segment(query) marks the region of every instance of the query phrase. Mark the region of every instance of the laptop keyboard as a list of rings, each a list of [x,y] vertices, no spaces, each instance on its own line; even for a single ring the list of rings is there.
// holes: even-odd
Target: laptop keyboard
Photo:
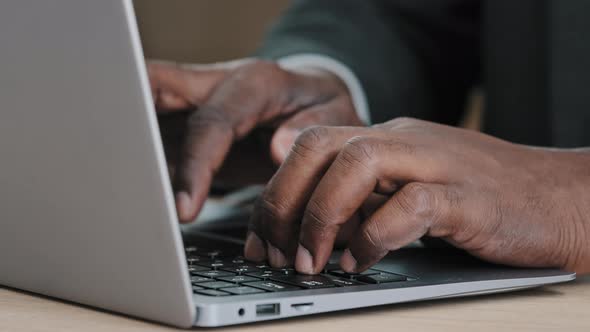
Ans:
[[[194,292],[201,295],[214,296],[229,296],[302,290],[369,285],[391,283],[407,281],[408,277],[401,275],[374,269],[370,269],[359,274],[350,274],[342,271],[337,264],[328,264],[320,275],[305,275],[297,273],[293,268],[273,268],[263,263],[249,262],[239,255],[223,252],[219,250],[210,250],[191,246],[185,248],[192,287]]]

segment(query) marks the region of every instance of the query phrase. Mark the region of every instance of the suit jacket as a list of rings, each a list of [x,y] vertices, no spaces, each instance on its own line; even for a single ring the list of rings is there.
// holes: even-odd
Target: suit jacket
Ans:
[[[367,95],[373,122],[382,122],[400,116],[410,116],[453,125],[457,124],[464,110],[467,95],[475,87],[482,87],[486,97],[486,108],[483,126],[485,132],[514,142],[533,145],[569,147],[590,146],[590,1],[585,0],[296,0],[269,34],[260,51],[261,56],[274,59],[298,53],[315,53],[329,56],[349,66],[358,77]]]

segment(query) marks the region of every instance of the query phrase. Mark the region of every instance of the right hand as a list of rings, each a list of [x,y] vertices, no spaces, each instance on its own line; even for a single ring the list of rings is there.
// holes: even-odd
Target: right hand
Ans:
[[[186,115],[180,124],[183,137],[174,147],[180,150],[178,158],[173,164],[173,184],[178,215],[181,222],[189,222],[195,219],[209,193],[214,177],[223,165],[233,144],[244,139],[256,128],[266,128],[273,132],[268,143],[260,148],[269,151],[268,156],[277,166],[284,161],[294,140],[302,130],[312,125],[349,126],[363,125],[354,109],[351,98],[346,86],[337,76],[322,70],[308,69],[295,72],[281,69],[276,63],[252,59],[244,59],[213,65],[183,65],[161,62],[149,62],[148,67],[152,91],[158,114],[181,113]],[[239,163],[240,171],[257,171],[254,169],[244,169],[243,164]],[[251,155],[247,159],[257,158]]]
[[[534,147],[511,143],[478,132],[417,120],[400,118],[369,128],[339,127],[316,127],[307,130],[298,137],[289,156],[267,186],[254,211],[245,248],[245,257],[253,261],[267,260],[275,268],[294,264],[298,273],[319,274],[330,259],[337,239],[346,227],[354,228],[340,259],[341,268],[348,273],[359,273],[376,263],[388,254],[427,235],[442,240],[479,258],[498,264],[539,268],[556,267],[579,273],[590,273],[590,189],[590,152],[586,149],[559,149]],[[380,206],[368,213],[362,209],[369,197],[376,194],[384,196]]]

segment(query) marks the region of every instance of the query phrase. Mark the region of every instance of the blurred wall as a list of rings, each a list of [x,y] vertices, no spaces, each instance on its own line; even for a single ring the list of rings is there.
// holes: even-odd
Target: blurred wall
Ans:
[[[146,57],[186,62],[206,63],[239,58],[251,55],[261,41],[266,31],[288,5],[289,0],[134,0],[140,32]],[[470,99],[463,123],[464,128],[480,129],[483,100],[481,92],[475,92]]]
[[[237,58],[250,55],[257,47],[266,31],[285,8],[289,1],[285,0],[135,0],[134,3],[145,53],[145,57],[188,62],[212,62]]]

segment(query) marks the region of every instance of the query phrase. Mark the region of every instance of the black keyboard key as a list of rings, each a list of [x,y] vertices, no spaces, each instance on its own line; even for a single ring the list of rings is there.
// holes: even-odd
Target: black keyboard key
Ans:
[[[257,281],[261,280],[259,278],[243,275],[235,275],[237,276],[225,277],[221,277],[217,279],[219,280],[234,283],[239,284],[247,282]]]
[[[210,260],[208,261],[195,263],[201,266],[208,267],[208,268],[216,270],[217,269],[221,269],[225,267],[231,266],[231,263],[228,263],[221,260]]]
[[[266,264],[262,263],[259,263],[254,265],[255,267],[261,270],[271,270],[272,268],[272,267]]]
[[[203,258],[196,256],[191,256],[187,257],[187,262],[189,265],[193,265],[203,261]]]
[[[364,284],[355,280],[349,279],[348,279],[326,274],[324,276],[330,279],[336,286],[344,287],[351,286],[362,285]]]
[[[405,281],[408,279],[404,276],[400,275],[397,274],[389,273],[382,272],[382,273],[371,275],[362,275],[356,278],[356,280],[363,282],[374,284],[380,284],[384,283],[397,282]]]
[[[248,276],[250,276],[263,279],[268,279],[273,276],[278,274],[271,270],[260,270],[258,271],[251,272],[249,273],[244,273]]]
[[[199,276],[201,276],[209,278],[216,278],[233,276],[236,274],[234,273],[225,271],[217,270],[211,270],[207,271],[197,272],[195,274]]]
[[[232,263],[237,264],[247,264],[247,262],[244,257],[240,256],[239,256],[232,259]]]
[[[235,284],[229,282],[221,281],[214,281],[210,282],[207,282],[199,284],[200,287],[202,287],[210,289],[216,289],[230,287],[235,287]]]
[[[271,279],[277,281],[296,286],[307,289],[314,289],[334,287],[336,286],[331,279],[321,275],[303,275],[302,274],[298,275],[284,276],[278,277],[274,277]]]
[[[209,271],[211,269],[209,268],[198,265],[189,265],[188,267],[188,271],[192,274],[205,271]]]
[[[236,295],[243,295],[250,294],[265,293],[265,291],[260,289],[255,288],[246,286],[239,286],[241,287],[223,288],[222,290],[230,293]]]
[[[378,274],[381,272],[376,270],[370,269],[367,270],[361,273],[358,273],[350,274],[342,270],[337,270],[329,271],[329,274],[335,275],[343,278],[352,279],[356,279],[360,276],[366,276],[371,275]]]
[[[291,268],[273,268],[272,271],[281,275],[295,275],[296,273],[295,269]]]
[[[327,274],[332,271],[339,270],[341,270],[341,268],[339,264],[335,263],[328,263],[324,268],[322,273]]]
[[[294,286],[293,286],[279,282],[269,281],[258,281],[254,282],[249,282],[242,285],[253,287],[272,292],[291,291],[296,290],[300,290],[301,288]]]
[[[294,275],[296,274],[295,270],[287,271],[288,270],[283,271],[276,269],[278,270],[272,269],[268,269],[270,270],[260,270],[255,272],[247,273],[246,274],[246,275],[264,279],[269,279],[273,277],[279,277],[283,276]]]
[[[185,252],[188,256],[188,254],[193,254],[197,252],[198,250],[198,248],[194,246],[190,246],[185,248]]]
[[[226,257],[230,257],[231,256],[227,253],[220,250],[210,250],[203,253],[198,253],[210,258],[211,259],[217,259]]]
[[[205,289],[203,290],[197,290],[196,293],[198,294],[210,296],[227,296],[232,294],[223,291],[211,289]]]
[[[204,277],[200,276],[191,276],[190,279],[192,284],[196,283],[200,283],[214,281],[214,279]]]
[[[241,265],[231,265],[228,267],[221,268],[225,271],[234,272],[232,273],[240,274],[253,273],[259,271],[259,269],[251,265],[243,264],[239,264]]]

